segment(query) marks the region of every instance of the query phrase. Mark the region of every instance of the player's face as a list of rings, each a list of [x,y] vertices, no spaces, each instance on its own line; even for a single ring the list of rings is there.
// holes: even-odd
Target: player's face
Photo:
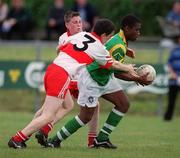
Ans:
[[[66,23],[67,30],[68,29],[71,34],[72,35],[73,35],[82,31],[82,21],[80,17],[81,16],[77,16],[73,17],[68,23]]]
[[[133,27],[128,29],[128,35],[127,39],[131,41],[133,41],[137,40],[137,39],[140,35],[141,24],[139,23],[138,23]]]

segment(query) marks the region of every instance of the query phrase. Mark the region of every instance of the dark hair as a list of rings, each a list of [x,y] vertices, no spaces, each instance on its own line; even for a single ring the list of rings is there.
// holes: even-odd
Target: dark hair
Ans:
[[[141,20],[139,18],[132,14],[127,14],[129,15],[124,16],[121,22],[121,25],[122,29],[126,27],[127,26],[132,28],[132,27],[138,23],[141,23]]]
[[[117,31],[116,30],[115,26],[111,20],[107,19],[100,19],[98,20],[97,20],[93,28],[93,32],[94,32],[99,36],[105,33],[107,35],[111,34],[113,31]]]
[[[64,19],[65,23],[68,23],[73,17],[80,16],[79,12],[75,12],[75,11],[70,10],[66,12],[64,16]]]

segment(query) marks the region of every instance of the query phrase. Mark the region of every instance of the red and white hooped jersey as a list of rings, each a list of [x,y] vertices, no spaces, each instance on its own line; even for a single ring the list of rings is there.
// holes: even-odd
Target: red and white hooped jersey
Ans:
[[[58,47],[62,46],[62,44],[63,46],[65,42],[70,35],[70,33],[68,32],[66,32],[62,34],[59,38]]]
[[[56,50],[59,50],[62,45],[64,45],[65,42],[70,35],[70,33],[68,32],[66,32],[62,34],[59,38],[58,44],[56,48]]]
[[[77,73],[83,68],[85,68],[86,65],[91,63],[95,60],[102,66],[105,68],[109,68],[112,64],[113,63],[113,59],[111,58],[109,53],[101,42],[95,34],[86,32],[80,32],[67,38],[63,46],[60,47],[60,52],[53,62],[55,64],[62,67],[67,71],[71,78],[72,80]]]

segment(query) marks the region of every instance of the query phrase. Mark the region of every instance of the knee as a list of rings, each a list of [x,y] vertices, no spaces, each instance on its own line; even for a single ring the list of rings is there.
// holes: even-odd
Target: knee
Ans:
[[[35,118],[39,117],[42,113],[42,108],[40,109],[35,113],[34,118]]]
[[[82,115],[80,112],[79,117],[84,124],[86,124],[92,119],[92,115],[94,114],[88,113],[87,115],[87,113]]]
[[[130,103],[131,102],[127,101],[124,107],[124,113],[125,113],[129,110],[130,104]]]
[[[83,118],[82,116],[82,120],[84,124],[86,124],[91,120],[92,116],[90,115],[85,115]]]
[[[95,110],[95,106],[94,108],[85,107],[81,107],[79,115],[78,115],[81,120],[84,124],[86,124],[91,120]]]
[[[70,104],[67,108],[67,112],[68,110],[69,112],[74,108],[74,104]]]
[[[44,117],[45,122],[50,123],[48,122],[52,122],[55,118],[55,115],[51,113],[46,114],[48,113],[44,114],[42,114],[42,117]]]
[[[70,104],[67,106],[63,107],[63,108],[66,112],[67,113],[71,111],[72,111],[73,107],[74,109],[74,104]]]
[[[71,102],[64,102],[63,105],[63,109],[67,111],[68,112],[69,112],[74,108],[74,104],[73,101]]]
[[[127,112],[130,106],[130,104],[128,100],[125,100],[121,102],[117,104],[116,104],[115,108],[119,111],[124,113],[128,113]]]

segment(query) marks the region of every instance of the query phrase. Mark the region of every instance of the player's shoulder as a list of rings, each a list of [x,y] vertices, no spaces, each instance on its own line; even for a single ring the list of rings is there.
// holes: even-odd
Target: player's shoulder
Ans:
[[[59,38],[59,43],[57,44],[61,45],[65,42],[68,37],[68,36],[67,32],[63,33]]]
[[[118,44],[121,44],[122,43],[122,39],[117,35],[119,34],[115,34],[113,37],[108,40],[105,44],[106,47],[109,48],[113,47]]]
[[[122,42],[122,38],[120,37],[118,33],[116,34],[111,38],[109,39],[107,43],[121,43]]]
[[[67,32],[63,33],[59,38],[59,40],[63,39],[68,38],[68,36]]]
[[[102,43],[100,41],[93,33],[84,31],[82,32],[80,32],[72,36],[74,37],[71,38],[75,39],[79,39],[84,41],[88,41],[86,42],[93,44],[97,44]]]
[[[78,37],[83,37],[87,34],[89,34],[89,32],[83,31],[78,33],[77,33],[74,35],[72,36],[76,37],[80,36]]]

